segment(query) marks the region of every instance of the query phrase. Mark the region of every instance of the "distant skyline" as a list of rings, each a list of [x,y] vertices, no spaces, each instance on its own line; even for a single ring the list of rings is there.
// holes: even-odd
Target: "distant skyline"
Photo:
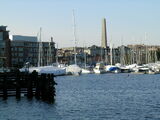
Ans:
[[[1,18],[0,25],[5,25],[10,32],[11,35],[23,35],[36,36],[41,26],[42,28],[42,39],[48,41],[52,36],[54,41],[58,44],[59,47],[67,47],[74,46],[73,35],[73,31],[72,10],[75,9],[76,23],[76,33],[78,43],[77,46],[82,46],[101,45],[101,32],[102,28],[101,24],[102,18],[106,18],[108,45],[111,43],[115,46],[131,44],[141,44],[160,45],[160,8],[159,9],[160,1],[158,0],[10,0],[0,0],[1,5],[0,10]],[[146,41],[145,38],[145,33],[146,35]]]

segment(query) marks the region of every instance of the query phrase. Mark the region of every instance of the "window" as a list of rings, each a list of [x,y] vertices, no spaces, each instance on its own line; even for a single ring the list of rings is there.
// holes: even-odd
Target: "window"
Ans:
[[[12,61],[14,63],[18,62],[18,59],[17,58],[13,58]]]
[[[23,51],[23,48],[19,48],[19,51]]]
[[[23,57],[23,53],[19,53],[19,57]]]
[[[0,44],[0,48],[5,48],[5,42],[2,42],[1,40]]]
[[[19,62],[23,62],[23,59],[21,58],[20,57]]]
[[[0,32],[0,40],[3,40],[3,32]]]

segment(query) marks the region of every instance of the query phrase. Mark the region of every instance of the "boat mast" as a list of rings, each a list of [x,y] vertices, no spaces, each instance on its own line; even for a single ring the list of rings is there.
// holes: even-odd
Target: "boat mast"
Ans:
[[[57,42],[57,46],[56,57],[56,63],[58,66],[58,44]]]
[[[42,66],[42,47],[41,34],[42,29],[40,27],[40,33],[36,36],[38,37],[39,47],[38,60],[38,67],[41,66]]]
[[[145,60],[146,64],[148,63],[148,59],[146,58],[148,58],[147,53],[147,44],[145,46],[145,53],[146,57],[145,55],[146,61]],[[148,42],[146,41],[147,39],[147,33],[145,31],[145,35],[144,38],[146,44]]]
[[[113,63],[112,59],[113,61],[112,57],[113,59],[112,49],[113,45],[112,47],[112,43],[111,41],[110,43],[110,62],[111,66]],[[112,42],[112,37],[111,35],[111,40]]]
[[[74,47],[74,56],[75,64],[77,64],[76,51],[76,46],[77,42],[76,37],[76,31],[75,27],[76,29],[75,19],[74,8],[73,11],[73,28],[74,42],[75,42]]]
[[[51,48],[52,50],[51,46],[52,38],[51,36],[51,42],[49,42],[49,46],[48,50],[49,48],[48,53],[48,65],[52,63],[52,52]]]
[[[86,52],[82,51],[84,52],[84,60],[85,66],[84,66],[86,70],[86,65],[87,59]],[[86,49],[86,47],[83,48]]]

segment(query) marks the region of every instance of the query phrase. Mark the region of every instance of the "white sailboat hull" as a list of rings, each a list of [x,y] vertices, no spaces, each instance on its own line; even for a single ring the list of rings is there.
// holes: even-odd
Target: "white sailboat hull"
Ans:
[[[66,68],[66,72],[67,74],[76,75],[80,75],[82,71],[82,70],[78,65],[74,64],[75,65],[70,65],[67,67]]]
[[[53,74],[57,76],[64,75],[66,75],[66,69],[64,68],[60,68],[52,66],[44,66],[42,67],[30,67],[29,69],[29,73],[32,73],[34,71],[38,72],[38,74],[44,74],[42,73],[49,74]],[[23,68],[19,70],[22,72],[26,72],[26,68]]]
[[[90,74],[94,72],[86,69],[84,69],[82,67],[82,74]]]
[[[99,74],[106,73],[106,70],[104,68],[104,63],[97,63],[95,68],[93,69],[94,73]]]
[[[104,70],[97,69],[93,69],[94,71],[94,73],[98,74],[102,74],[107,72]]]

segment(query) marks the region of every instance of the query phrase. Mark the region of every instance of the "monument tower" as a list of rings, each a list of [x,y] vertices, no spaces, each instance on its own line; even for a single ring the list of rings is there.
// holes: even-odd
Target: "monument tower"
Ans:
[[[107,37],[106,24],[106,19],[104,17],[102,20],[102,33],[101,46],[103,48],[107,48]]]

